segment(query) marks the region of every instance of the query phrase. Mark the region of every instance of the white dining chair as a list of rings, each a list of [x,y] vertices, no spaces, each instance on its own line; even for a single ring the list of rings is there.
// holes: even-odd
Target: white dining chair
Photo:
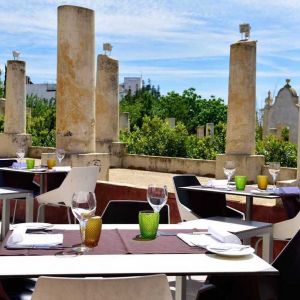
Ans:
[[[156,300],[172,300],[171,293],[166,275],[162,274],[156,274],[158,275],[153,275],[130,277],[100,278],[82,278],[50,277],[42,276],[38,278],[31,300],[80,300],[84,299],[93,300],[114,300],[118,299],[127,300],[139,299]]]
[[[68,219],[69,223],[71,223],[70,210],[72,199],[74,192],[83,191],[90,192],[90,191],[94,192],[96,186],[99,170],[99,166],[88,166],[86,167],[73,167],[68,174],[62,183],[58,188],[42,194],[36,197],[39,205],[37,215],[37,221],[39,221],[40,211],[41,207],[45,205],[60,206],[67,207]]]
[[[279,222],[273,224],[273,240],[286,241],[288,241],[293,238],[300,228],[300,210],[297,215],[293,218],[289,219]],[[259,243],[263,240],[260,237],[256,242],[255,246],[256,254],[257,252]]]

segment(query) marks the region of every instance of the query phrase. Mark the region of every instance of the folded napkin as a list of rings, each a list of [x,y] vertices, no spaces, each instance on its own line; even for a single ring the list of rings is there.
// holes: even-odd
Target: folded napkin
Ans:
[[[227,180],[219,180],[213,179],[208,182],[208,186],[210,186],[216,188],[227,188]]]
[[[64,171],[69,172],[71,170],[71,166],[55,166],[51,169],[54,171]]]
[[[26,233],[26,229],[27,228],[24,227],[20,228],[15,228],[12,233],[9,237],[6,243],[6,248],[45,248],[53,246],[56,246],[63,243],[63,234],[28,234]]]
[[[241,240],[235,235],[229,232],[218,226],[208,226],[208,233],[209,233],[217,240],[223,243],[230,243],[237,244],[241,244]]]
[[[219,243],[228,243],[240,245],[241,244],[241,240],[235,235],[225,230],[224,230],[218,226],[208,226],[208,232],[203,234],[194,234],[178,233],[177,236],[186,243],[190,246],[200,246],[205,248],[209,245]]]
[[[27,167],[26,163],[24,162],[25,163],[21,162],[13,162],[12,166],[10,167],[17,169],[26,169]]]
[[[282,200],[283,205],[286,211],[288,218],[290,219],[296,216],[300,210],[300,198],[299,200],[300,194],[300,189],[297,187],[281,187],[274,190],[274,193],[280,196]]]
[[[299,196],[300,194],[300,189],[297,187],[282,187],[278,188],[274,190],[274,194],[276,194],[282,196]]]

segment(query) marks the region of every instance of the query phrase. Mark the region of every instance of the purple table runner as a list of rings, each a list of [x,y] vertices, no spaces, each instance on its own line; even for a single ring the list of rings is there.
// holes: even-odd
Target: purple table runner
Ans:
[[[189,246],[176,236],[159,236],[153,240],[143,240],[139,238],[139,230],[132,230],[110,229],[108,230],[102,230],[98,246],[91,251],[87,252],[88,255],[111,254],[193,254],[191,253],[199,254],[207,252],[207,250],[202,248]],[[63,250],[53,249],[9,249],[5,248],[6,242],[11,232],[10,230],[3,242],[0,251],[0,256],[31,255],[53,255]],[[53,230],[53,233],[63,233],[64,237],[63,246],[66,252],[73,244],[79,244],[81,240],[80,237],[79,230]],[[164,232],[179,233],[177,232],[186,233],[190,233],[194,230],[163,230]]]

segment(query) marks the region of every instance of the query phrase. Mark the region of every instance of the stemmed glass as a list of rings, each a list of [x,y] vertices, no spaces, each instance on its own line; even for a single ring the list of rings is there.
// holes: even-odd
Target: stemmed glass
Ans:
[[[61,148],[57,148],[59,149],[56,149],[56,156],[59,162],[59,164],[60,166],[61,162],[65,156],[65,150]]]
[[[89,248],[84,245],[85,239],[85,230],[88,219],[94,216],[96,209],[96,200],[95,193],[91,192],[80,191],[74,193],[72,199],[71,209],[73,214],[75,217],[79,222],[81,237],[81,241],[82,241],[81,245],[72,249],[73,251],[83,253],[89,250]]]
[[[278,175],[280,171],[280,163],[278,162],[270,162],[268,165],[269,172],[273,179],[273,189],[276,189],[276,180]]]
[[[224,168],[223,166],[224,173],[227,177],[228,181],[227,182],[227,189],[230,190],[230,181],[236,170],[236,166],[234,161],[225,161]]]
[[[161,208],[166,204],[168,196],[167,186],[163,186],[163,187],[153,185],[149,185],[147,191],[147,198],[148,202],[151,206],[155,212],[160,212]]]
[[[20,168],[21,166],[21,164],[25,156],[25,149],[23,147],[19,147],[18,149],[17,147],[16,153],[17,159],[19,166]]]

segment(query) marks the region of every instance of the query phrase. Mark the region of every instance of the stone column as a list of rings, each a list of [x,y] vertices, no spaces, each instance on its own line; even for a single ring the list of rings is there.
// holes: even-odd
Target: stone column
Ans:
[[[4,128],[4,133],[11,134],[22,134],[26,132],[26,89],[25,80],[26,76],[25,67],[25,61],[9,60],[7,63],[7,69],[6,92],[5,117]]]
[[[230,50],[230,68],[229,81],[228,104],[227,130],[226,137],[226,148],[225,153],[230,155],[233,154],[242,154],[253,155],[255,152],[255,136],[256,114],[256,41],[239,41],[239,42],[232,44]]]
[[[200,126],[198,126],[197,129],[197,137],[199,138],[203,138],[204,136],[204,125]]]
[[[176,122],[175,118],[171,118],[173,117],[169,118],[168,117],[167,121],[170,127],[171,128],[175,128],[176,124]]]
[[[94,11],[89,9],[75,6],[63,5],[58,8],[58,43],[57,66],[57,88],[56,99],[57,103],[56,122],[56,147],[63,148],[70,153],[86,153],[95,152],[95,28]]]
[[[97,152],[109,152],[109,150],[111,143],[119,141],[119,101],[118,88],[119,84],[118,80],[119,72],[119,67],[118,60],[113,59],[105,55],[99,54],[97,62],[97,70],[96,93],[96,142]]]
[[[265,162],[264,156],[260,155],[255,155],[255,138],[256,116],[256,41],[242,40],[231,45],[230,50],[230,69],[229,80],[228,103],[227,129],[226,140],[225,155],[218,155],[216,161],[216,178],[225,178],[223,168],[225,160],[231,160],[235,161],[237,166],[236,171],[236,175],[246,175],[248,179],[248,183],[252,183],[256,182],[256,176],[262,172],[262,168]]]
[[[122,114],[122,111],[119,115],[119,124],[120,130],[125,130],[129,132],[130,130],[130,123],[129,112],[123,112]]]
[[[206,136],[214,136],[214,123],[206,123]]]

